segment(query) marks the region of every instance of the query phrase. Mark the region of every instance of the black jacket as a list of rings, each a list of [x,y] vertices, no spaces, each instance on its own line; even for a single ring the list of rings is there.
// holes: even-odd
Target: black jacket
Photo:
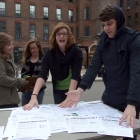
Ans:
[[[38,76],[39,73],[41,69],[41,64],[43,56],[42,54],[39,54],[39,59],[35,64],[35,66],[33,70],[31,70],[32,68],[31,69],[31,64],[32,64],[30,60],[30,57],[28,58],[25,64],[25,65],[22,66],[21,74],[21,78],[26,78],[23,76],[27,76],[25,75],[30,76]]]
[[[123,25],[118,27],[117,33],[113,39],[107,37],[107,36],[104,32],[102,33],[98,44],[92,60],[91,64],[88,68],[87,71],[80,84],[80,87],[84,89],[89,88],[91,87],[94,80],[102,65],[104,64],[105,71],[103,75],[103,79],[105,86],[105,90],[102,97],[103,102],[115,108],[120,110],[124,110],[127,104],[131,104],[136,106],[139,105],[140,101],[140,34],[134,30],[131,29],[126,27],[123,23],[119,23]],[[120,15],[118,16],[123,16],[123,14],[119,13]]]
[[[30,57],[28,58],[25,64],[26,65],[23,65],[21,72],[21,78],[25,78],[27,76],[33,77],[34,76],[38,77],[39,73],[41,69],[41,65],[43,57],[43,55],[41,54],[39,54],[39,60],[35,63],[33,65],[34,65],[32,70],[32,66],[31,60],[30,62]],[[40,92],[46,88],[46,87],[45,83],[40,90]],[[46,79],[48,79],[48,74],[47,77]]]
[[[43,78],[45,81],[47,77],[48,72],[49,74],[49,69],[52,76],[52,81],[54,85],[57,80],[63,80],[68,77],[70,66],[72,71],[72,75],[71,79],[73,79],[77,81],[79,81],[81,69],[82,67],[82,62],[83,58],[81,49],[74,44],[75,45],[72,45],[66,53],[64,56],[63,54],[58,47],[54,50],[47,50],[47,51],[44,56],[43,61],[42,59],[41,71],[39,75],[39,77]]]

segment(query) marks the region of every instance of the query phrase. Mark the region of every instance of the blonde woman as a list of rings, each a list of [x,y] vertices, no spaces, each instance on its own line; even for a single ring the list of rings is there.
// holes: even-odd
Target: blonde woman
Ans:
[[[27,44],[24,51],[22,63],[23,63],[23,66],[21,72],[21,76],[22,78],[26,78],[28,76],[33,77],[37,77],[41,69],[41,64],[43,56],[43,51],[41,45],[41,43],[36,39],[38,38],[31,38],[27,43]],[[33,91],[32,90],[30,91],[25,92],[27,93],[22,93],[22,97],[21,102],[22,106],[26,104],[30,101],[31,97]],[[38,98],[38,103],[42,105],[43,97],[45,93],[44,89],[46,88],[45,83],[41,88],[38,95],[37,100]]]

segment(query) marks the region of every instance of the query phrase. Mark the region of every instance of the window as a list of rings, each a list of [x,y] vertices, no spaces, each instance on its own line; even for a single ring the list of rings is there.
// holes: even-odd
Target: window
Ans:
[[[125,1],[121,0],[120,1],[120,7],[122,11],[123,9],[124,2],[123,4],[123,2]]]
[[[128,16],[127,19],[127,26],[130,27],[131,25],[131,16]]]
[[[89,7],[85,7],[87,8],[84,8],[84,18],[85,20],[89,20]]]
[[[5,2],[0,2],[0,15],[5,15]]]
[[[56,12],[56,18],[57,20],[61,20],[62,19],[61,16],[61,9],[58,9],[57,7]]]
[[[126,1],[129,3],[127,3],[128,7],[127,8],[128,10],[131,9],[131,0]]]
[[[15,23],[15,39],[21,39],[21,23]]]
[[[76,10],[76,21],[78,21],[78,7]]]
[[[84,36],[89,36],[89,26],[85,26],[84,29]]]
[[[45,25],[44,24],[43,35],[45,41],[49,39],[49,27]]]
[[[0,32],[6,32],[6,23],[4,22],[0,22]]]
[[[68,12],[69,16],[68,14],[69,20],[69,21],[73,21],[73,12],[74,11],[70,10]]]
[[[138,0],[135,0],[135,6],[138,6]]]
[[[21,4],[16,3],[15,6],[15,16],[17,17],[21,17]]]
[[[138,25],[138,13],[135,13],[134,18],[134,24],[137,25]]]
[[[73,27],[70,27],[72,34],[73,32]]]
[[[34,5],[30,5],[30,18],[35,18],[35,6]]]
[[[76,38],[78,38],[78,25],[76,28]]]
[[[44,19],[48,19],[48,7],[44,7],[43,11],[44,9],[44,14],[43,15]]]
[[[35,26],[36,25],[32,24],[30,26],[30,38],[35,38]]]

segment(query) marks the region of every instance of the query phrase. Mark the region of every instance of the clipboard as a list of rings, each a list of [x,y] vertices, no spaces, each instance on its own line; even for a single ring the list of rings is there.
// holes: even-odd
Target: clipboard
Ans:
[[[24,86],[19,88],[18,91],[19,92],[23,92],[31,90],[33,90],[33,89],[38,78],[39,77],[27,77],[25,80],[29,82]]]

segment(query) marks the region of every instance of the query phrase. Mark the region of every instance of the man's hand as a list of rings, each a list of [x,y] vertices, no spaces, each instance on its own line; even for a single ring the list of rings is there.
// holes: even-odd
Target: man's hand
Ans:
[[[36,95],[32,95],[31,99],[29,103],[23,106],[23,110],[30,110],[35,106],[39,108],[38,101],[37,100],[37,96]]]
[[[67,96],[67,98],[61,103],[60,103],[59,107],[64,108],[71,108],[72,106],[76,107],[81,97],[82,92],[84,92],[84,90],[79,88],[76,90],[70,91],[64,94],[68,95]]]
[[[129,126],[133,128],[134,126],[135,119],[136,115],[136,111],[135,106],[131,105],[127,105],[127,107],[126,107],[122,117],[121,118],[119,124],[121,125],[124,120],[127,119],[126,126],[129,127]]]

